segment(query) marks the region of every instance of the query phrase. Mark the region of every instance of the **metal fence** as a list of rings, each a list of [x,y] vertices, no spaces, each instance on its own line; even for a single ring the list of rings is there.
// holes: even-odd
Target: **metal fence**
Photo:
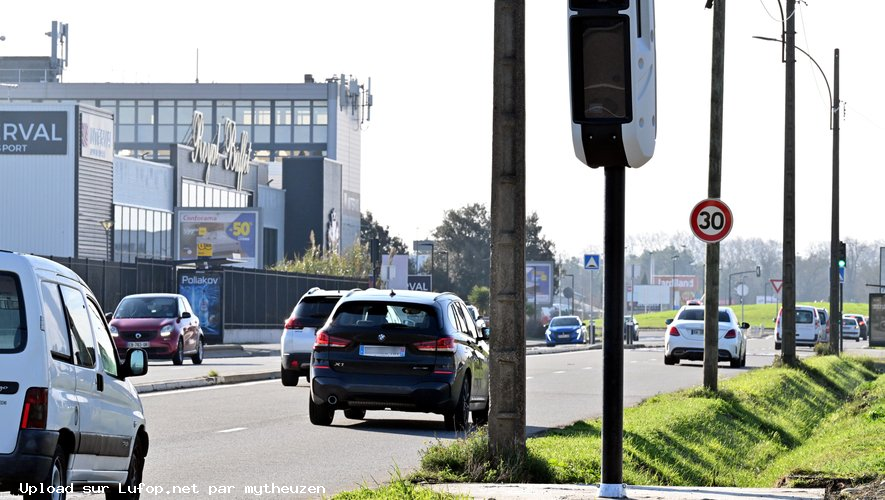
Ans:
[[[223,327],[239,329],[261,329],[281,327],[302,295],[311,288],[340,289],[365,288],[368,281],[349,277],[336,277],[240,268],[223,267],[212,271],[223,273]],[[137,293],[178,293],[177,266],[172,262],[163,260],[137,259],[135,263],[126,263],[50,256],[49,258],[71,269],[85,280],[106,312],[113,311],[124,296]]]

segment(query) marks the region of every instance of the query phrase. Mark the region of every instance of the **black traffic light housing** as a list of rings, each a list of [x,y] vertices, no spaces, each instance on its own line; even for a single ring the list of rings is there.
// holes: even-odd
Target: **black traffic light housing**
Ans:
[[[845,268],[847,263],[847,257],[846,246],[845,242],[840,241],[839,244],[838,267],[841,268]]]
[[[656,132],[656,74],[654,16],[654,0],[568,0],[569,60],[573,140],[576,156],[590,167],[621,166],[640,167],[650,159],[654,151]]]

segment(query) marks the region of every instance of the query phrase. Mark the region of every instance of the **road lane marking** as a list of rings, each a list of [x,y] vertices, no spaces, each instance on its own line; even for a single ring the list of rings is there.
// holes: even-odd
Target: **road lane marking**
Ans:
[[[556,374],[563,374],[567,372],[564,371],[556,371],[552,373]]]
[[[588,366],[583,368],[585,370],[590,370],[594,368],[592,366]]]
[[[218,431],[216,432],[218,433],[230,433],[242,431],[247,429],[248,428],[240,427],[236,427],[238,428],[234,428]]]
[[[269,379],[271,380],[266,380],[233,384],[222,384],[200,387],[162,391],[158,391],[140,394],[138,395],[142,399],[149,397],[153,397],[167,395],[176,395],[184,393],[217,390],[228,389],[263,384],[267,384],[271,383],[280,384],[279,379]],[[153,382],[156,383],[164,383],[162,382]]]

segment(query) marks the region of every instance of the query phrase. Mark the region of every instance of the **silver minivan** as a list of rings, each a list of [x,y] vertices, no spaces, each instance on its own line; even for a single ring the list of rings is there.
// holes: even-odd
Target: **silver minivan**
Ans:
[[[137,392],[127,377],[147,373],[147,354],[141,349],[129,350],[125,360],[120,360],[102,310],[86,283],[68,268],[47,259],[0,250],[0,490],[21,493],[31,499],[64,499],[68,492],[76,490],[103,491],[108,499],[133,499],[138,497],[148,442],[143,408]]]
[[[811,306],[795,305],[796,323],[796,331],[795,346],[813,346],[822,340],[824,327],[822,324],[819,312],[817,308]],[[775,349],[781,349],[782,339],[782,317],[783,309],[781,309],[776,320],[775,333],[776,331],[775,344]]]

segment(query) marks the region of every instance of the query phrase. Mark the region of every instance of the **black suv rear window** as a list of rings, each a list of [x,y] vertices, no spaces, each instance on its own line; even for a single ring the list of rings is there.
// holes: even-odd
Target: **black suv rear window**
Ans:
[[[341,298],[337,296],[325,296],[321,297],[304,297],[297,305],[294,312],[295,316],[304,326],[319,326],[323,325],[331,313],[334,307]]]
[[[13,274],[0,272],[0,353],[13,353],[23,351],[27,338],[26,318],[20,283],[17,276]]]
[[[704,320],[704,315],[705,309],[697,308],[699,309],[686,309],[681,312],[678,319],[683,320],[699,321]],[[718,313],[718,322],[730,322],[730,317],[726,311],[720,310]]]
[[[417,304],[391,303],[376,301],[352,301],[343,303],[338,309],[332,323],[333,327],[358,328],[399,328],[421,330],[439,330],[436,311],[431,305]]]

